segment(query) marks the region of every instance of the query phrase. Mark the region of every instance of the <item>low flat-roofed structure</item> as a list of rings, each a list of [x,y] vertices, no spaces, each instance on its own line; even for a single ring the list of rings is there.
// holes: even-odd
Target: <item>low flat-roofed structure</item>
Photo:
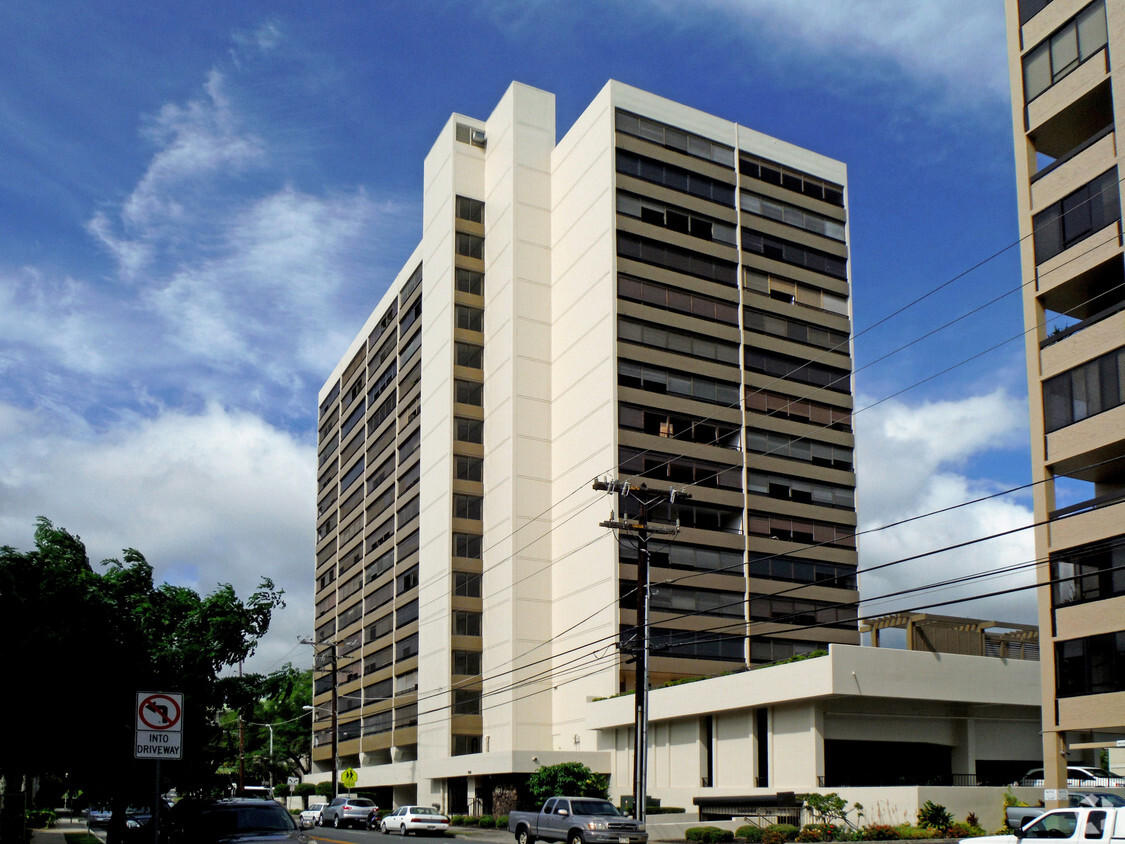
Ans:
[[[1039,667],[1036,661],[927,651],[832,645],[826,655],[653,690],[650,694],[649,794],[667,804],[694,810],[696,797],[755,798],[787,792],[834,791],[867,807],[866,822],[913,822],[917,807],[928,798],[947,806],[959,817],[973,810],[990,829],[1002,824],[1000,788],[1040,763]],[[634,706],[632,694],[589,703],[586,726],[599,732],[598,750],[610,752],[612,783],[623,794],[631,782]]]

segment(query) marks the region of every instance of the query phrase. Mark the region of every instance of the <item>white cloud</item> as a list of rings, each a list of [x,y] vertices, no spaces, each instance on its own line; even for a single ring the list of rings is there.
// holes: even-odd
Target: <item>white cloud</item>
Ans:
[[[1026,449],[1026,404],[999,390],[989,394],[911,406],[900,401],[888,402],[857,416],[858,509],[863,530],[946,508],[1003,490],[1003,485],[985,478],[979,464],[997,451]],[[897,591],[990,572],[1035,559],[1033,537],[1030,530],[876,571],[861,573],[885,563],[1031,524],[1033,517],[1026,496],[1004,496],[860,537],[861,589],[865,614],[875,614],[1033,584],[1034,572],[1029,567],[1010,574],[876,602],[871,599]],[[928,610],[1026,623],[1035,622],[1035,600],[1033,589],[975,602]]]
[[[139,181],[119,207],[104,206],[90,218],[85,229],[116,258],[120,286],[94,279],[56,278],[32,267],[0,279],[0,333],[5,339],[0,373],[18,372],[41,404],[55,392],[59,403],[86,408],[110,395],[128,403],[140,390],[154,396],[175,394],[177,402],[219,401],[228,406],[271,407],[273,412],[302,416],[306,390],[329,370],[381,292],[360,279],[389,279],[398,268],[386,266],[386,243],[405,240],[416,209],[386,200],[374,201],[362,187],[313,195],[271,175],[270,144],[245,126],[218,71],[210,73],[199,97],[161,108],[146,132],[158,146]],[[250,168],[255,168],[254,179],[227,179]],[[95,387],[83,379],[91,375],[103,378]]]
[[[93,561],[120,556],[121,547],[137,547],[154,567],[156,578],[209,593],[221,582],[231,583],[244,598],[268,575],[286,592],[287,607],[276,615],[268,638],[248,668],[269,671],[286,658],[306,665],[311,658],[301,649],[293,652],[297,636],[311,633],[313,526],[314,450],[251,414],[227,411],[212,404],[199,414],[172,412],[99,434],[58,421],[58,416],[0,405],[0,460],[7,469],[0,483],[0,542],[22,548],[31,547],[34,519],[41,514],[83,538]]]
[[[188,180],[204,177],[226,168],[236,171],[263,158],[262,142],[242,126],[224,90],[224,77],[218,70],[212,69],[204,85],[205,96],[188,102],[185,106],[167,103],[148,126],[146,134],[160,150],[151,160],[144,176],[124,205],[123,217],[127,223],[142,227],[180,219],[183,213],[183,205],[171,197],[170,191]]]
[[[122,204],[119,212],[123,234],[117,234],[106,211],[98,211],[88,222],[86,228],[117,259],[120,273],[125,280],[134,280],[154,256],[153,240],[159,237],[178,238],[182,225],[198,221],[199,206],[209,207],[214,201],[208,189],[214,175],[243,172],[249,166],[263,163],[265,153],[261,139],[245,127],[226,94],[224,76],[213,68],[204,83],[202,95],[183,105],[168,103],[149,121],[144,133],[157,149],[139,182]]]
[[[1005,28],[1003,3],[973,0],[749,0],[649,0],[673,24],[685,27],[697,25],[709,9],[722,13],[747,42],[758,43],[768,36],[772,64],[783,65],[787,60],[806,61],[809,53],[843,84],[877,74],[879,63],[894,65],[927,88],[936,83],[945,87],[948,99],[963,107],[967,102],[1007,100],[1009,93],[1005,47]],[[501,10],[511,5],[505,0],[498,0]]]

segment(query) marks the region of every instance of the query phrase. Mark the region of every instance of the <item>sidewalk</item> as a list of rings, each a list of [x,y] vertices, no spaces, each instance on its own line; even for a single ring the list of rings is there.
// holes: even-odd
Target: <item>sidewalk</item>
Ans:
[[[54,828],[31,829],[31,844],[65,844],[65,833],[87,833],[85,819],[80,817],[60,818]]]

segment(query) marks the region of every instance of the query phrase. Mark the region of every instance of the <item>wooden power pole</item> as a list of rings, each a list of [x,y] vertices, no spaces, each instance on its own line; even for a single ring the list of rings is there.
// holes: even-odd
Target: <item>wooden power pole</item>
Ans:
[[[644,484],[634,488],[627,482],[597,480],[593,485],[593,489],[619,494],[621,501],[622,518],[601,522],[600,526],[635,534],[638,540],[637,573],[637,604],[635,633],[629,640],[620,642],[621,651],[634,655],[635,715],[634,771],[634,817],[641,822],[645,820],[647,796],[647,771],[649,663],[649,614],[650,596],[648,542],[650,535],[671,534],[678,532],[678,524],[649,523],[649,509],[654,506],[690,498],[688,494],[671,489],[666,492],[651,490]],[[638,511],[637,516],[624,516],[624,501],[629,498],[636,499]]]

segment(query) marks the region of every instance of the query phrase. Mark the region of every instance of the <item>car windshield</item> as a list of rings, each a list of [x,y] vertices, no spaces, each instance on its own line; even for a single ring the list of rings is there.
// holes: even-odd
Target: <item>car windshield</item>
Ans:
[[[1087,771],[1093,776],[1099,778],[1118,778],[1119,775],[1115,774],[1112,772],[1103,768],[1088,768]]]
[[[619,816],[620,814],[614,805],[608,801],[598,800],[573,800],[572,805],[573,811],[575,815]]]

